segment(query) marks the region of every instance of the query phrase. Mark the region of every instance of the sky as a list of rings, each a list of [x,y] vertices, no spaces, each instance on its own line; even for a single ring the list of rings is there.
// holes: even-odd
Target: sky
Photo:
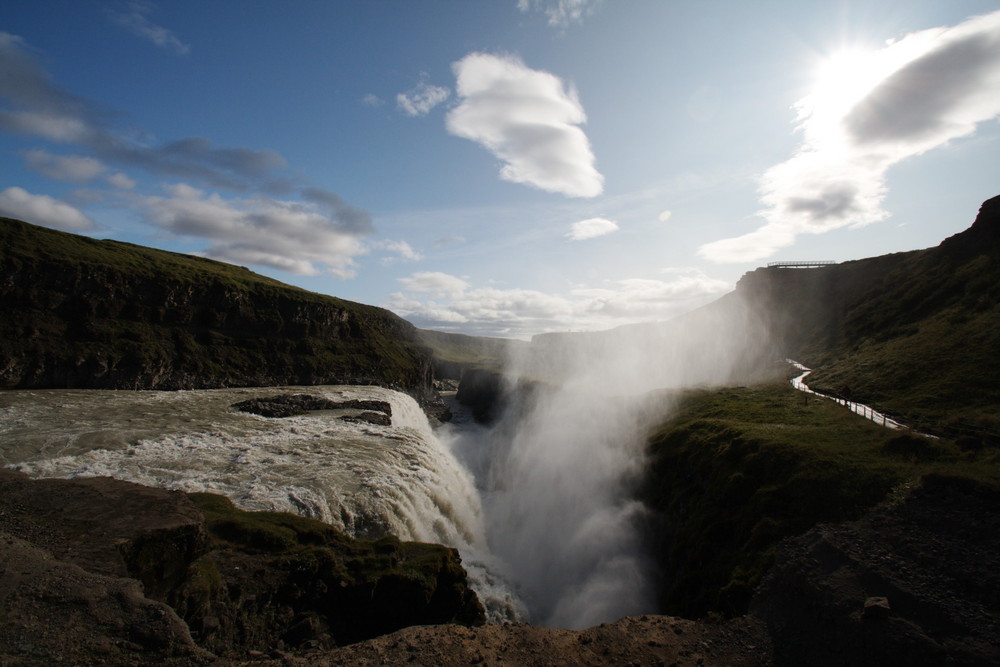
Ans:
[[[970,226],[981,202],[1000,192],[1000,2],[967,0],[830,1],[542,0],[189,1],[4,0],[0,16],[0,214],[87,236],[120,240],[229,262],[310,290],[389,309],[422,328],[519,339],[547,331],[602,330],[629,323],[669,319],[730,292],[743,274],[773,261],[848,260],[928,247]]]

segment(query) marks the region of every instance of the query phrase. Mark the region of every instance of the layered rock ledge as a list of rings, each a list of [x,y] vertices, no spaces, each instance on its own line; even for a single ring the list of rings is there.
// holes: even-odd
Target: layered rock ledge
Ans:
[[[211,494],[185,494],[106,478],[30,480],[21,473],[0,469],[0,664],[192,664],[221,660],[234,661],[276,650],[301,651],[329,649],[418,624],[483,624],[483,608],[469,587],[457,551],[438,545],[402,542],[390,536],[376,541],[354,540],[324,523],[284,513],[237,511],[227,499]]]

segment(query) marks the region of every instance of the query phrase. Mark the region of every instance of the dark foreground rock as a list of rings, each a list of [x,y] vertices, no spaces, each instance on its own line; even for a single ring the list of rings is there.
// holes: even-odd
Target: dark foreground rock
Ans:
[[[19,473],[0,468],[0,664],[194,664],[222,659],[239,660],[254,652],[315,650],[359,641],[415,624],[483,623],[483,608],[469,587],[457,551],[437,545],[402,542],[390,536],[377,541],[355,540],[318,521],[284,513],[239,511],[223,496],[174,492],[105,478],[32,480]]]
[[[118,665],[141,661],[166,665],[193,665],[210,663],[215,657],[195,644],[187,626],[168,605],[149,599],[135,579],[106,576],[89,572],[71,563],[54,558],[51,553],[0,530],[0,664],[71,665],[105,664]]]
[[[901,505],[875,510],[859,521],[818,527],[799,537],[788,541],[779,549],[774,566],[751,605],[751,613],[767,620],[779,665],[949,665],[984,666],[1000,664],[1000,490],[967,479],[930,475]]]
[[[820,526],[781,545],[776,564],[752,601],[751,614],[725,622],[692,621],[668,616],[632,617],[579,632],[518,624],[482,626],[482,608],[467,586],[457,553],[439,546],[401,542],[391,537],[372,542],[347,538],[326,524],[284,513],[242,512],[218,495],[170,492],[104,478],[80,480],[30,480],[18,473],[0,470],[0,664],[277,665],[473,664],[762,666],[835,665],[1000,665],[1000,490],[962,478],[929,476],[905,498],[871,512],[858,521]]]
[[[202,517],[184,494],[107,479],[30,481],[21,474],[0,469],[0,664],[124,664],[138,657],[164,664],[197,664],[213,657],[195,644],[187,626],[163,598],[186,577],[189,563],[207,547],[208,537]]]
[[[255,664],[308,666],[313,665],[434,665],[439,666],[480,665],[529,665],[588,666],[627,665],[693,667],[766,667],[773,664],[770,643],[762,624],[755,619],[745,618],[723,623],[703,623],[672,617],[650,615],[626,618],[582,631],[563,630],[520,624],[489,625],[473,628],[455,626],[411,627],[390,635],[333,651]]]

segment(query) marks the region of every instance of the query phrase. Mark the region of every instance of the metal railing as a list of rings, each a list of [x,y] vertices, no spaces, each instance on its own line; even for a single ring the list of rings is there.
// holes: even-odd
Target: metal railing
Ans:
[[[783,261],[771,262],[767,264],[767,268],[808,268],[824,266],[837,264],[837,262],[832,260],[823,260],[819,261]]]

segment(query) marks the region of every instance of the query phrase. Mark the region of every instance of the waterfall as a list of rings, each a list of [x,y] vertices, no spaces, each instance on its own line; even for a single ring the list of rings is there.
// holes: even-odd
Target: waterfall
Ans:
[[[0,444],[17,443],[23,460],[11,461],[14,467],[34,477],[110,476],[127,481],[190,492],[207,491],[226,495],[241,509],[287,511],[323,520],[354,536],[372,538],[391,533],[404,540],[442,543],[459,549],[473,586],[493,620],[520,620],[520,606],[507,586],[499,561],[491,555],[486,542],[482,506],[471,476],[433,433],[422,410],[410,396],[378,387],[309,387],[308,393],[337,401],[358,399],[388,401],[392,408],[392,426],[347,422],[338,418],[346,411],[324,411],[277,420],[231,410],[232,402],[279,393],[301,393],[303,389],[214,390],[179,392],[15,392],[6,395],[9,418],[0,428]]]
[[[734,306],[725,313],[707,310],[689,315],[682,324],[647,325],[591,334],[554,334],[537,337],[530,346],[516,348],[504,367],[513,398],[498,423],[473,435],[449,441],[449,445],[473,473],[481,494],[488,540],[493,553],[503,560],[534,623],[577,630],[630,615],[656,612],[656,570],[644,540],[649,511],[636,499],[638,485],[646,469],[646,442],[653,420],[666,419],[673,405],[670,394],[653,390],[725,384],[750,377],[766,350],[766,338],[752,312]]]
[[[527,609],[530,622],[554,627],[585,628],[626,615],[656,612],[652,573],[640,526],[646,517],[646,509],[634,499],[634,488],[644,464],[644,440],[633,402],[604,399],[599,407],[585,393],[568,390],[538,394],[524,409],[511,409],[496,426],[452,425],[443,430],[442,437],[459,459],[474,473],[481,495],[490,550],[501,559]]]

